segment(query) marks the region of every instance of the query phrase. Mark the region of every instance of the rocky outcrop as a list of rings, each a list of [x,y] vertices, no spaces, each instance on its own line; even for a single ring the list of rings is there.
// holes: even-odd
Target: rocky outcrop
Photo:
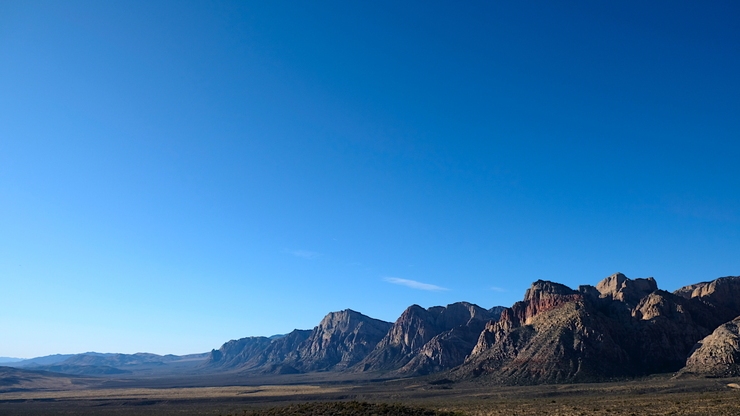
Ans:
[[[573,299],[529,318],[527,325],[516,325],[513,314],[505,312],[497,323],[489,324],[481,335],[479,342],[470,358],[461,366],[452,371],[453,378],[464,378],[484,376],[494,381],[506,384],[528,384],[591,381],[602,380],[606,377],[625,376],[635,370],[630,362],[628,353],[617,342],[620,336],[619,327],[615,328],[602,316],[590,312],[582,299]]]
[[[714,313],[723,323],[731,320],[740,315],[740,276],[731,276],[716,279],[710,282],[704,282],[684,287],[675,291],[674,294],[689,299],[696,299],[714,308]]]
[[[408,376],[429,374],[450,369],[460,365],[471,352],[475,346],[479,335],[486,324],[481,320],[474,320],[466,324],[458,326],[435,336],[420,349],[407,364],[398,370],[398,374]]]
[[[391,323],[371,318],[349,309],[343,311],[329,313],[311,333],[309,337],[299,345],[295,351],[289,354],[286,360],[289,364],[302,372],[317,371],[340,370],[345,369],[357,363],[368,355],[385,335],[391,327]]]
[[[622,302],[628,306],[633,307],[643,298],[658,289],[655,279],[651,277],[644,279],[628,279],[623,273],[617,273],[606,278],[597,284],[596,289],[599,293],[601,298],[605,298]]]
[[[425,309],[415,304],[407,308],[372,352],[354,367],[355,371],[399,370],[405,374],[425,374],[433,368],[450,368],[462,362],[459,358],[462,354],[463,359],[470,351],[471,341],[478,336],[470,336],[471,332],[475,332],[475,328],[481,328],[484,323],[494,318],[496,313],[467,302],[459,302],[443,307],[439,306]],[[434,346],[430,345],[416,362],[407,366],[434,338],[446,332],[467,325],[469,329],[459,329],[454,333],[437,339]]]
[[[712,377],[740,377],[740,316],[734,320],[721,325],[708,336],[699,341],[686,362],[686,366],[680,371],[678,375],[698,375]]]
[[[629,328],[629,338],[632,342],[625,342],[633,353],[633,362],[645,373],[655,373],[674,372],[683,366],[687,356],[697,341],[710,333],[716,326],[721,324],[721,320],[714,316],[712,308],[694,300],[688,299],[660,290],[656,291],[642,298],[638,304],[630,311],[632,318],[636,321]]]
[[[715,314],[720,307],[731,311],[734,306],[729,298],[717,295],[717,290],[711,291],[710,287],[722,287],[726,292],[732,290],[735,282],[715,281],[692,289],[689,295],[680,295],[658,290],[654,278],[630,280],[620,272],[605,279],[595,286],[580,286],[578,292],[559,284],[540,280],[532,284],[522,301],[505,310],[498,322],[489,323],[483,330],[471,355],[462,366],[452,372],[458,378],[485,376],[503,383],[521,384],[608,380],[615,377],[633,376],[661,372],[673,372],[681,368],[695,343],[721,324],[722,315]]]

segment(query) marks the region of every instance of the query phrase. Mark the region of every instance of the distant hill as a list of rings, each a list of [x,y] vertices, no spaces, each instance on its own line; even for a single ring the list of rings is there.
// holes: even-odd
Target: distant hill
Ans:
[[[167,355],[162,356],[148,353],[126,354],[88,352],[79,354],[61,354],[39,357],[8,364],[8,366],[19,368],[76,375],[107,376],[124,374],[141,375],[164,375],[181,372],[186,372],[196,367],[207,357],[207,353],[186,355],[185,356]]]
[[[21,368],[37,366],[44,365],[49,365],[61,362],[75,355],[76,354],[55,354],[53,355],[43,356],[29,359],[25,359],[11,363],[11,366]]]
[[[98,380],[64,375],[42,371],[28,370],[10,367],[0,366],[0,393],[10,392],[40,390],[77,390],[99,385],[101,384],[102,380]]]

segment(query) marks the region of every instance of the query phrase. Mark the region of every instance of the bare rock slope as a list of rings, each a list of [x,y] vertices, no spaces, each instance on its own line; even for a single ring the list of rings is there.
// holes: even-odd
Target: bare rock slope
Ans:
[[[287,357],[287,361],[296,368],[306,372],[311,371],[317,371],[340,370],[348,368],[362,360],[378,343],[386,334],[391,327],[391,323],[371,318],[349,309],[343,311],[329,313],[311,333],[309,337],[292,353]]]
[[[680,375],[699,375],[713,377],[740,377],[740,316],[732,321],[726,323],[717,328],[714,332],[700,341],[688,359],[685,367],[680,371]]]

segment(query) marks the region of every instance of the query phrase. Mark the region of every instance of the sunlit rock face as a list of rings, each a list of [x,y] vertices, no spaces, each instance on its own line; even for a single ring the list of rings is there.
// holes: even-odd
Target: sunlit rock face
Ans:
[[[582,286],[576,291],[557,283],[545,281],[534,282],[522,301],[503,311],[500,319],[485,326],[472,352],[463,365],[451,372],[457,378],[483,377],[509,384],[549,383],[608,380],[614,378],[680,370],[695,344],[724,322],[726,315],[740,315],[738,278],[724,278],[671,293],[659,290],[653,278],[632,280],[620,273],[605,278],[596,286]]]
[[[606,278],[596,285],[596,290],[600,293],[600,297],[620,301],[631,306],[633,306],[647,295],[658,289],[656,281],[651,277],[644,279],[628,279],[623,273],[617,273]]]
[[[696,299],[710,306],[714,309],[714,313],[723,322],[727,322],[740,315],[740,276],[723,277],[709,282],[704,282],[684,287],[675,291],[674,294],[689,299]]]
[[[740,317],[735,319],[720,326],[709,335],[697,343],[696,347],[687,360],[685,367],[680,371],[680,375],[698,375],[712,377],[740,377]]]

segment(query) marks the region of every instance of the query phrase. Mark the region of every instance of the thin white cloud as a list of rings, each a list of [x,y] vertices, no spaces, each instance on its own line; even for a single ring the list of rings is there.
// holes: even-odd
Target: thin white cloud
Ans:
[[[490,290],[501,293],[506,292],[507,292],[507,290],[499,287],[493,286],[492,287],[491,285]]]
[[[286,252],[297,257],[299,257],[307,259],[313,259],[317,258],[322,255],[321,254],[316,252],[305,250],[300,249],[298,250],[285,250],[285,253]]]
[[[405,286],[412,288],[421,290],[434,291],[446,291],[450,289],[430,284],[428,284],[412,280],[398,278],[392,277],[384,277],[383,280],[390,283]]]

